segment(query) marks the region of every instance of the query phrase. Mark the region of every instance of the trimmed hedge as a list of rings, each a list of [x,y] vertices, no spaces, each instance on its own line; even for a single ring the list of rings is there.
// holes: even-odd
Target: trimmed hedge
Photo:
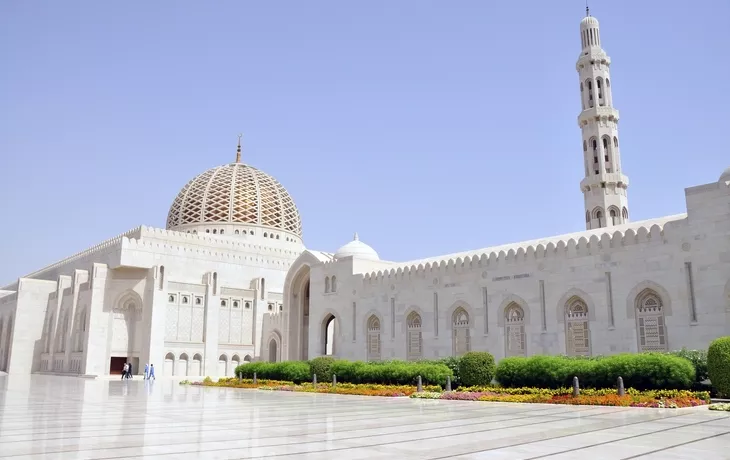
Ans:
[[[460,379],[460,383],[465,386],[469,386],[490,385],[495,375],[496,366],[493,355],[487,352],[472,351],[464,354],[459,361],[458,367],[458,371]]]
[[[686,359],[662,353],[643,353],[639,354],[622,354],[590,359],[555,356],[514,357],[501,360],[497,366],[495,378],[503,387],[533,387],[554,389],[571,386],[573,377],[578,376],[582,388],[612,388],[616,386],[618,377],[622,376],[625,387],[640,390],[667,389],[691,389],[695,380],[695,369],[691,362]]]
[[[422,378],[423,385],[445,385],[447,376],[453,377],[453,372],[444,364],[421,362],[391,361],[381,362],[353,362],[326,357],[316,358],[309,362],[293,361],[272,363],[266,362],[258,362],[239,365],[236,369],[236,375],[250,380],[255,372],[259,379],[290,381],[295,383],[310,382],[313,372],[317,374],[318,382],[324,383],[332,380],[332,374],[336,374],[338,382],[395,385],[415,385],[419,374]]]
[[[709,347],[707,357],[709,378],[714,388],[723,396],[730,397],[730,336],[718,338],[712,341]]]
[[[453,372],[445,365],[418,361],[414,362],[398,361],[370,362],[335,360],[330,367],[331,372],[337,376],[338,381],[353,383],[362,383],[408,385],[414,385],[419,374],[422,378],[423,385],[445,385],[447,376],[453,376]]]
[[[290,381],[296,383],[306,382],[310,381],[311,376],[309,363],[298,361],[288,361],[284,362],[257,362],[238,365],[235,370],[236,375],[242,378],[251,379],[256,372],[257,378],[261,379],[285,381]]]

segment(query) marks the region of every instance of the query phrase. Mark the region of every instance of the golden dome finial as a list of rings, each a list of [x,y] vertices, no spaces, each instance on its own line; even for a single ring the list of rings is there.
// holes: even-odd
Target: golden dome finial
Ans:
[[[240,163],[241,159],[241,142],[242,134],[239,133],[238,136],[238,141],[236,157],[236,163]]]

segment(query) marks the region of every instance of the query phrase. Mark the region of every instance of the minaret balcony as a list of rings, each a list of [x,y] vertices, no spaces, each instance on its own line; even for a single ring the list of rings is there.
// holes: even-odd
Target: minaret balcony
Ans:
[[[604,172],[586,177],[581,181],[580,186],[582,191],[586,191],[595,188],[602,187],[602,184],[616,184],[616,186],[626,189],[629,185],[629,178],[621,173],[606,173]]]
[[[593,122],[598,118],[604,118],[618,122],[619,118],[619,111],[611,106],[602,106],[598,105],[598,106],[591,107],[584,110],[579,114],[578,119],[579,128]]]

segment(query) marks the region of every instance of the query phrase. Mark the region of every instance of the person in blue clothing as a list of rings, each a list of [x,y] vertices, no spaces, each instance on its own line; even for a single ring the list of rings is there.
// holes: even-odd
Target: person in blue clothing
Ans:
[[[156,380],[155,376],[154,365],[155,364],[150,364],[149,371],[149,379],[154,379]]]
[[[149,364],[146,363],[145,365],[144,372],[144,378],[145,380],[149,378]]]

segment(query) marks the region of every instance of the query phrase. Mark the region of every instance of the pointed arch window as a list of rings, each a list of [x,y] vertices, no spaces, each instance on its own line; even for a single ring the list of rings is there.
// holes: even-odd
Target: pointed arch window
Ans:
[[[414,311],[409,314],[406,321],[407,323],[407,356],[408,360],[417,360],[423,358],[422,341],[422,320],[420,315]]]
[[[325,279],[325,293],[329,293],[330,291],[330,279],[331,278],[327,277]]]
[[[654,351],[668,351],[663,303],[659,295],[651,289],[645,289],[636,297],[636,312],[639,347],[639,352]]]
[[[452,324],[453,356],[460,356],[469,351],[470,351],[470,319],[469,315],[465,309],[459,306],[454,312],[452,316]]]
[[[621,219],[621,213],[617,207],[611,206],[608,211],[609,213],[610,222],[611,220],[612,225],[619,225],[623,223]]]
[[[367,339],[367,355],[368,361],[377,361],[381,359],[381,326],[379,318],[373,314],[368,320],[367,325],[368,334]]]
[[[506,352],[506,356],[526,356],[526,351],[525,315],[522,307],[512,301],[505,310],[505,330]]]
[[[337,290],[337,281],[336,276],[333,275],[331,279],[331,292],[336,292]]]
[[[568,356],[591,356],[588,308],[585,302],[579,297],[573,296],[568,301],[565,306],[566,352]]]

